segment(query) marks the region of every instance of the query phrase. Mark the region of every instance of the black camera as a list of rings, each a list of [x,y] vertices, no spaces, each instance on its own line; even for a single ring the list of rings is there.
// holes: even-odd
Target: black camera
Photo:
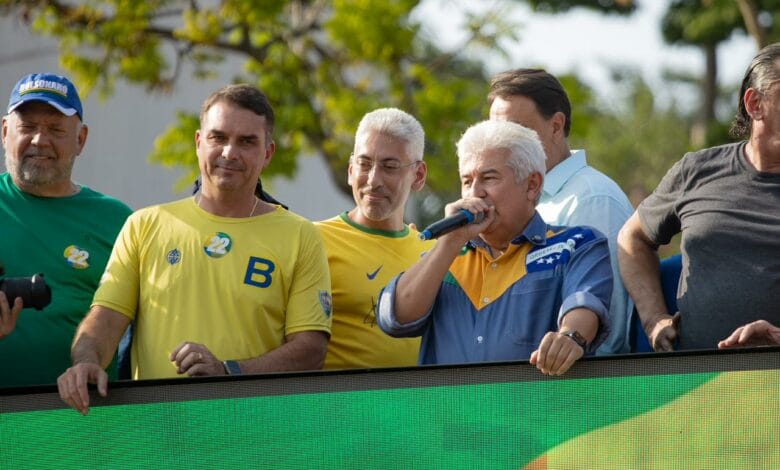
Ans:
[[[41,310],[51,303],[51,288],[46,284],[43,273],[36,274],[30,277],[3,278],[4,272],[4,267],[0,263],[0,291],[4,292],[9,303],[12,305],[16,297],[22,298],[24,308],[28,308],[32,307],[38,310]]]

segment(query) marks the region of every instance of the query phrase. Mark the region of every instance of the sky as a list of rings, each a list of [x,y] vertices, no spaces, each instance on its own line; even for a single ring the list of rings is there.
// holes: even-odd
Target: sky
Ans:
[[[445,48],[457,48],[465,39],[460,12],[467,8],[484,8],[502,4],[512,5],[513,20],[520,25],[518,42],[506,45],[511,57],[507,60],[498,56],[487,60],[490,73],[518,67],[541,66],[554,74],[574,72],[587,83],[595,88],[601,97],[608,99],[610,94],[609,65],[631,66],[639,70],[654,90],[661,94],[669,90],[662,79],[664,67],[700,75],[704,69],[704,55],[694,47],[671,46],[664,43],[660,30],[660,22],[670,0],[637,0],[638,10],[631,16],[606,15],[579,8],[564,14],[551,15],[534,13],[522,2],[499,0],[425,0],[416,11],[417,18],[423,22],[425,31]],[[738,85],[748,64],[757,51],[754,41],[745,36],[733,36],[731,40],[718,48],[719,76],[721,85]]]

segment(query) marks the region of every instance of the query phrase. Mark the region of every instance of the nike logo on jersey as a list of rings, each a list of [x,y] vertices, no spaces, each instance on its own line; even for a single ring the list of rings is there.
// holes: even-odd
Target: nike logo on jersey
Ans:
[[[375,279],[381,269],[382,269],[383,265],[381,265],[372,273],[366,273],[367,279],[370,280],[370,281]]]

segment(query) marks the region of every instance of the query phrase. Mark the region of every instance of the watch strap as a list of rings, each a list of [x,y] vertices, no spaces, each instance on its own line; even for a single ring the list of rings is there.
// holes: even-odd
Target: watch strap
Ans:
[[[228,375],[241,375],[242,371],[240,366],[238,362],[234,360],[224,360],[223,364],[225,371]]]
[[[581,347],[583,351],[587,351],[587,342],[581,334],[575,330],[570,330],[563,332],[559,332],[560,335],[565,336],[571,339]]]

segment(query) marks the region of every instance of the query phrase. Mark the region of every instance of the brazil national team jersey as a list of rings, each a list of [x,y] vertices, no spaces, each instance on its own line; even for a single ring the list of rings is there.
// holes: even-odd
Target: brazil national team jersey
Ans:
[[[242,360],[259,356],[282,345],[287,335],[310,330],[330,332],[330,279],[322,241],[312,223],[279,207],[270,213],[248,218],[226,218],[213,215],[199,208],[190,197],[184,200],[140,210],[129,219],[119,236],[93,303],[113,309],[136,321],[131,358],[133,378],[140,379],[178,376],[169,355],[175,347],[185,341],[204,344],[220,360]]]
[[[325,369],[363,368],[409,366],[417,364],[420,342],[419,338],[393,338],[381,331],[376,323],[376,303],[380,289],[397,274],[409,268],[420,258],[421,254],[433,247],[433,241],[420,241],[418,232],[411,230],[406,226],[403,230],[395,232],[371,229],[353,222],[346,213],[316,224],[325,243],[332,280],[334,306],[333,329],[325,364]]]

